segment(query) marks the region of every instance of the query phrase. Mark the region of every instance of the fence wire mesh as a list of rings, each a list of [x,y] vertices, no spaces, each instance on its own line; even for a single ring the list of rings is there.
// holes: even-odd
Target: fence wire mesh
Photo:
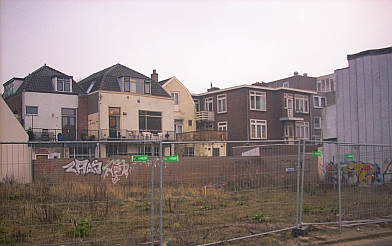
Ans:
[[[0,243],[7,245],[62,245],[83,244],[106,245],[157,245],[165,243],[169,245],[215,245],[223,242],[256,245],[284,242],[285,237],[291,237],[291,228],[308,223],[338,223],[342,221],[372,220],[385,218],[392,211],[391,188],[392,167],[391,146],[371,146],[330,143],[272,141],[254,142],[185,142],[147,141],[112,141],[0,143],[1,174]],[[259,237],[277,231],[288,231],[284,234]]]

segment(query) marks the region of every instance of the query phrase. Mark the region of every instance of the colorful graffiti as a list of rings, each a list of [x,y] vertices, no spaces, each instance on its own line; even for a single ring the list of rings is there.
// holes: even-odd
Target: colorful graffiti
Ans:
[[[364,185],[375,184],[379,184],[383,183],[383,177],[380,164],[364,163],[360,161],[348,161],[350,162],[341,163],[341,182],[344,184],[360,184]],[[338,167],[337,163],[329,162],[331,163],[326,163],[326,173],[325,177],[326,181],[331,183],[338,182]]]
[[[115,184],[119,181],[121,177],[125,176],[125,178],[128,178],[128,175],[132,173],[133,169],[133,167],[132,167],[122,159],[123,160],[118,159],[114,159],[110,161],[109,160],[107,165],[102,168],[103,172],[103,179],[104,179],[110,175],[111,175],[112,183]]]
[[[96,159],[90,162],[91,161],[87,159],[80,161],[76,159],[71,162],[67,164],[62,166],[66,173],[74,173],[77,175],[86,175],[90,173],[93,174],[97,175],[101,175],[102,171],[102,162]]]

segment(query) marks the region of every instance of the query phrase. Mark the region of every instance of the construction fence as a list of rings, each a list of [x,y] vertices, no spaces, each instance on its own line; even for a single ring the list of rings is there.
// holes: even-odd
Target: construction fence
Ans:
[[[9,245],[164,245],[221,245],[225,243],[232,245],[242,245],[245,240],[248,245],[265,245],[282,241],[289,237],[308,234],[311,224],[333,224],[344,230],[344,226],[351,223],[374,223],[382,221],[392,221],[392,146],[347,144],[327,142],[293,141],[232,142],[228,141],[180,142],[144,140],[125,141],[107,141],[0,143],[1,176],[0,191],[0,244]],[[281,236],[275,232],[284,232]]]

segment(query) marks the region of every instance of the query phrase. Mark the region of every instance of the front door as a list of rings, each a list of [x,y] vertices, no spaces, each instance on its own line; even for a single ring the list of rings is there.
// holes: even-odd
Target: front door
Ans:
[[[293,122],[287,122],[284,129],[285,135],[285,139],[288,140],[294,140],[294,127],[292,123]]]
[[[76,140],[76,109],[69,109],[63,108],[62,111],[62,140],[69,141]]]

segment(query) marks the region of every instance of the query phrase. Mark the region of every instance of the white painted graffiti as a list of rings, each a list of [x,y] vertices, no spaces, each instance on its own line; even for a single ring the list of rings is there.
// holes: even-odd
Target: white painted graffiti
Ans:
[[[145,165],[146,167],[150,167],[152,164],[156,169],[156,167],[160,167],[161,160],[164,164],[164,168],[168,167],[167,166],[167,163],[162,160],[164,159],[159,159],[161,158],[157,157],[150,160],[143,162],[132,162],[133,165]]]
[[[109,160],[107,165],[102,168],[103,172],[103,178],[104,180],[107,176],[111,175],[112,183],[115,184],[120,180],[120,177],[125,176],[125,178],[128,178],[128,175],[132,173],[133,167],[132,167],[127,163],[126,163],[124,159],[120,160],[121,159],[114,159],[110,161]]]
[[[76,159],[71,162],[67,164],[62,166],[66,173],[74,173],[77,175],[81,175],[79,174],[86,175],[90,173],[91,173],[95,175],[101,175],[102,171],[102,162],[96,159],[90,162],[88,159],[80,161]]]

